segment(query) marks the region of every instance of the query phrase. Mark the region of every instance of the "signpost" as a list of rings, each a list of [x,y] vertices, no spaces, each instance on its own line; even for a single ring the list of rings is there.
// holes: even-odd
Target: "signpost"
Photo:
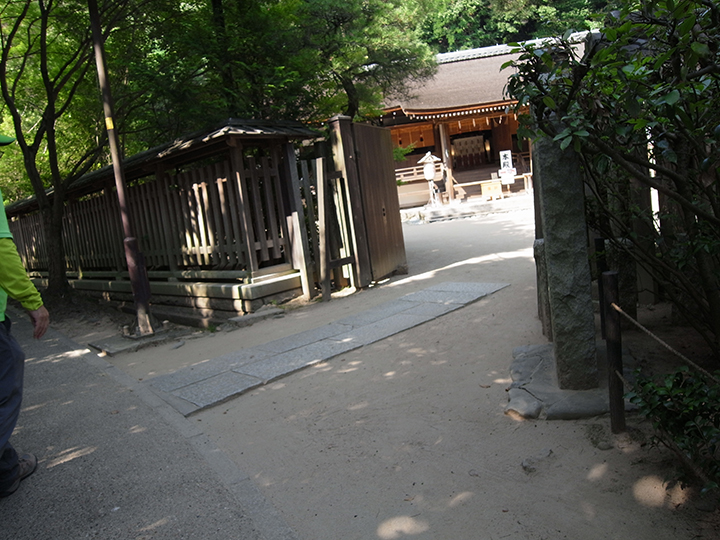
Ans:
[[[513,184],[515,181],[515,177],[517,174],[517,170],[513,167],[512,158],[512,152],[509,150],[499,152],[500,158],[500,168],[498,172],[502,184],[505,185]]]

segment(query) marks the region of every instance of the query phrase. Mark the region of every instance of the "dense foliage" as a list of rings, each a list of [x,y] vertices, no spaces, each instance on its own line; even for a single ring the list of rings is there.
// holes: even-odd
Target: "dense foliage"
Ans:
[[[617,249],[636,260],[660,285],[662,294],[673,301],[678,311],[702,334],[717,354],[720,348],[720,5],[704,0],[655,0],[628,2],[589,43],[587,49],[559,38],[537,47],[525,46],[508,85],[509,93],[523,105],[531,105],[532,115],[525,118],[526,127],[536,135],[552,136],[562,147],[572,146],[583,158],[586,185],[594,194],[587,204],[591,226],[603,236],[614,239]],[[650,203],[651,189],[659,196],[659,208],[655,213]]]
[[[425,14],[421,21],[419,28],[421,39],[441,52],[445,52],[525,40],[562,35],[568,28],[577,31],[589,30],[596,27],[598,15],[615,4],[604,0],[508,0],[489,2],[482,0],[427,0],[424,6]]]
[[[680,478],[689,480],[694,476],[701,480],[706,490],[717,490],[720,485],[720,385],[717,381],[718,372],[715,377],[692,372],[686,366],[657,381],[639,374],[634,390],[627,395],[631,402],[637,404],[641,413],[651,421],[658,434],[658,441],[672,450],[689,470],[689,475],[680,474]]]

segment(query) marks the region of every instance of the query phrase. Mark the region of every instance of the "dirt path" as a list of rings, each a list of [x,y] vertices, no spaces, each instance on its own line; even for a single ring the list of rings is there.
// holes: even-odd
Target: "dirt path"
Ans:
[[[107,359],[138,379],[144,379],[236,350],[326,324],[341,317],[443,281],[505,282],[511,286],[451,314],[293,375],[192,417],[212,440],[252,478],[303,540],[401,539],[426,540],[502,539],[664,539],[718,538],[717,513],[700,512],[679,487],[666,490],[662,480],[668,469],[667,455],[646,445],[648,428],[630,417],[631,432],[620,437],[610,436],[608,418],[555,422],[514,420],[504,414],[512,349],[516,346],[545,343],[536,314],[532,210],[433,224],[404,226],[410,275],[396,277],[381,286],[324,304],[317,303],[289,312],[285,317],[227,333],[222,332]]]

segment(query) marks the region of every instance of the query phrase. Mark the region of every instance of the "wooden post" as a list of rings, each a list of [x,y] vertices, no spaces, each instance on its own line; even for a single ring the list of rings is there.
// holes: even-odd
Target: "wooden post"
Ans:
[[[250,194],[248,190],[244,167],[245,167],[241,146],[233,146],[230,152],[231,162],[231,173],[236,183],[238,212],[244,236],[243,240],[246,246],[247,252],[246,269],[250,276],[259,269],[257,255],[254,229],[250,210],[251,202]]]
[[[597,238],[594,240],[595,248],[595,255],[597,272],[598,294],[600,319],[601,333],[602,340],[606,338],[606,329],[605,325],[606,313],[606,309],[603,292],[604,288],[603,283],[603,274],[608,271],[607,260],[605,248],[605,238]]]
[[[324,158],[316,158],[316,171],[318,207],[319,235],[319,278],[321,286],[322,300],[327,301],[331,300],[329,269],[328,245],[327,232],[327,185],[325,177],[324,162]]]
[[[125,254],[135,305],[137,326],[134,333],[140,337],[155,334],[154,322],[150,310],[150,288],[144,256],[140,251],[137,239],[133,234],[127,200],[126,186],[122,161],[120,155],[118,136],[114,123],[114,110],[106,66],[104,47],[104,41],[100,25],[99,14],[96,0],[88,0],[88,4],[99,85],[101,90],[106,126],[120,209],[120,214],[123,226]]]
[[[311,281],[315,282],[316,276],[319,281],[319,273],[317,267],[319,264],[319,239],[316,224],[315,205],[313,204],[311,174],[317,178],[316,173],[312,173],[308,161],[301,161],[302,177],[302,185],[305,196],[308,220],[310,226],[311,244],[313,252],[313,258],[315,262],[313,267],[314,273],[311,277]]]
[[[453,166],[451,152],[451,143],[447,124],[439,124],[439,135],[441,146],[441,159],[446,172],[445,187],[449,200],[452,201],[455,199],[455,189],[453,179]]]
[[[623,373],[622,350],[620,320],[620,313],[612,307],[612,303],[618,305],[619,300],[618,273],[613,271],[609,271],[602,274],[604,294],[604,308],[606,312],[606,336],[609,402],[612,433],[620,433],[626,430],[623,390],[623,380],[617,375]]]
[[[285,174],[289,176],[291,193],[290,200],[291,205],[288,228],[291,233],[290,241],[292,253],[293,265],[300,270],[303,295],[306,299],[312,299],[315,295],[314,283],[311,281],[314,274],[305,224],[305,216],[301,196],[301,187],[293,143],[286,143],[284,149],[284,160]]]

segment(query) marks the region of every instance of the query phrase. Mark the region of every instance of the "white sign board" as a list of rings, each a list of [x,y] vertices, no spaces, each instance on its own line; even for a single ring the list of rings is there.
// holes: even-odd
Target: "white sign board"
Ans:
[[[516,169],[512,168],[507,169],[499,169],[498,174],[501,180],[501,183],[505,185],[515,183]]]
[[[505,185],[514,183],[517,172],[512,163],[512,152],[509,150],[499,152],[500,160],[500,169],[498,173],[502,183]]]
[[[512,153],[509,149],[505,151],[499,151],[500,161],[500,169],[513,169],[512,157]]]

